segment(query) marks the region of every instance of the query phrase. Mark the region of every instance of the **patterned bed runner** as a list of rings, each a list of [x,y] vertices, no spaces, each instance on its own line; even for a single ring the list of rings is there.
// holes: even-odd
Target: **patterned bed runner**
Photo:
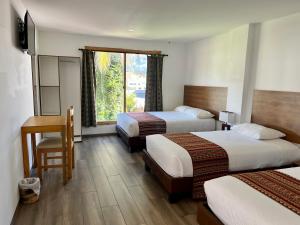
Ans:
[[[145,112],[140,112],[142,113],[128,113],[128,115],[138,121],[139,129],[139,134],[140,136],[144,136],[154,134],[161,134],[166,133],[166,122],[162,119],[159,118],[155,116]]]
[[[264,194],[270,198],[276,201],[287,208],[300,215],[300,180],[297,179],[283,173],[276,171],[261,171],[263,172],[244,173],[246,174],[231,175],[236,178],[237,178],[250,186]]]
[[[174,134],[165,134],[164,136],[182,147],[188,152],[191,157],[193,166],[193,199],[204,199],[206,198],[203,185],[205,181],[222,176],[227,175],[229,166],[228,156],[225,150],[221,147],[207,140],[190,133],[178,133]]]

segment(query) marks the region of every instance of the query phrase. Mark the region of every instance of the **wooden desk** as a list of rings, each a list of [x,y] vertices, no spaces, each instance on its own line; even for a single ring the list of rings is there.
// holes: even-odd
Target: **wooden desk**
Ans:
[[[66,124],[66,119],[62,116],[32,116],[25,122],[21,128],[22,146],[23,156],[23,160],[24,176],[29,178],[30,174],[29,157],[28,151],[27,134],[31,134],[32,149],[33,153],[34,161],[33,165],[36,167],[37,158],[36,149],[36,139],[35,135],[36,133],[59,132],[61,133],[63,142],[65,142]],[[63,143],[63,146],[65,146],[65,143]]]

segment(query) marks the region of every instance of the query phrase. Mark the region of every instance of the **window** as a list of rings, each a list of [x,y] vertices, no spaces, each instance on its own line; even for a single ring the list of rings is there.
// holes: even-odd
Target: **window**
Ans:
[[[95,55],[96,75],[97,88],[96,93],[96,105],[97,121],[100,122],[115,121],[118,113],[123,112],[144,112],[146,83],[147,59],[147,55],[143,54],[122,53],[112,52],[97,51]]]
[[[126,111],[129,112],[142,112],[144,111],[145,101],[146,79],[147,65],[147,57],[146,55],[136,54],[126,54]]]

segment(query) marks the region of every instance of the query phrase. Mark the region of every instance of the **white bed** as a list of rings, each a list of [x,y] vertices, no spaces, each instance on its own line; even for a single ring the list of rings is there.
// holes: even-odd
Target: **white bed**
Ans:
[[[300,159],[300,148],[296,145],[282,139],[266,140],[257,140],[240,134],[234,131],[214,131],[210,132],[192,132],[193,134],[206,139],[222,147],[227,152],[229,160],[229,171],[238,171],[263,168],[272,167],[277,167],[289,164]],[[146,137],[146,141],[147,151],[150,155],[166,173],[173,177],[193,177],[193,169],[191,157],[185,149],[161,135],[157,134],[158,135],[151,135]]]
[[[215,119],[211,118],[207,119],[200,119],[193,116],[187,113],[172,111],[167,112],[148,112],[157,117],[166,121],[166,129],[167,133],[183,132],[204,131],[211,131],[215,130]],[[126,113],[120,113],[117,117],[117,125],[121,127],[125,131],[129,137],[139,136],[139,130],[138,121],[131,117]]]
[[[205,182],[204,187],[209,207],[219,219],[222,222],[227,225],[282,225],[300,225],[300,216],[280,204],[258,191],[236,178],[229,176],[225,176]],[[300,167],[277,170],[300,180]]]

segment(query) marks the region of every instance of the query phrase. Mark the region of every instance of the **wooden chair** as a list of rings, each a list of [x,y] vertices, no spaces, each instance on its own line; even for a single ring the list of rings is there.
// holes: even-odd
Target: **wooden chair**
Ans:
[[[70,157],[68,157],[68,164],[69,178],[72,178],[72,169],[75,168],[75,162],[74,143],[74,110],[73,106],[71,106],[67,114],[67,140],[70,140],[68,141],[67,142],[67,150],[69,154]]]
[[[43,138],[36,148],[37,152],[37,172],[38,176],[42,181],[42,172],[43,168],[46,172],[50,168],[62,168],[64,177],[63,181],[65,185],[68,179],[72,178],[72,168],[74,168],[74,128],[74,110],[72,105],[67,112],[67,120],[66,141],[66,145],[63,149],[62,141],[64,137],[57,137]],[[48,162],[49,159],[61,159],[63,163],[59,164],[53,164],[49,165]],[[61,153],[61,155],[53,155],[49,156],[48,153]],[[43,162],[42,160],[43,157]]]

